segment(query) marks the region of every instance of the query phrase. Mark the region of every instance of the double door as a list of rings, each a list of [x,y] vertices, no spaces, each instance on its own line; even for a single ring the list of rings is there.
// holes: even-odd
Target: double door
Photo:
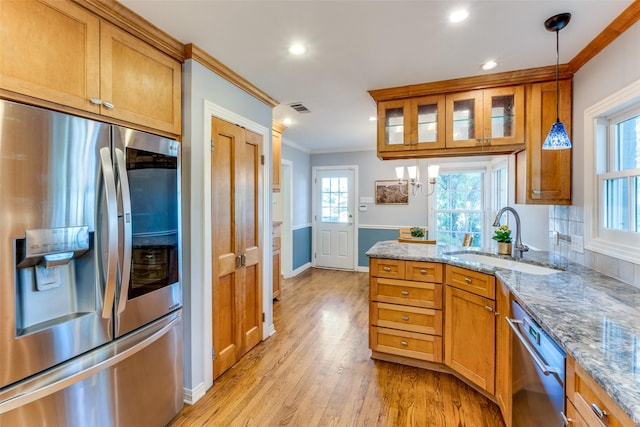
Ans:
[[[211,160],[212,215],[212,299],[213,323],[212,328],[214,352],[213,377],[216,378],[229,368],[262,339],[262,268],[260,230],[262,226],[261,208],[262,168],[261,162],[262,148],[262,139],[260,135],[214,117],[212,123],[213,150]]]

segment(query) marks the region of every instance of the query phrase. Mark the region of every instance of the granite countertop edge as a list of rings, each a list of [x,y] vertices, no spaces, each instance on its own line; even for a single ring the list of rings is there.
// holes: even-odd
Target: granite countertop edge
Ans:
[[[381,258],[444,263],[496,276],[508,287],[515,298],[540,325],[595,381],[620,407],[635,423],[640,425],[640,352],[640,289],[548,252],[532,251],[525,253],[523,260],[528,263],[561,269],[559,273],[548,275],[535,275],[497,268],[489,265],[457,259],[455,255],[466,252],[476,252],[502,258],[511,258],[492,254],[490,250],[446,245],[425,245],[392,241],[383,241],[376,244],[365,254],[371,258]]]

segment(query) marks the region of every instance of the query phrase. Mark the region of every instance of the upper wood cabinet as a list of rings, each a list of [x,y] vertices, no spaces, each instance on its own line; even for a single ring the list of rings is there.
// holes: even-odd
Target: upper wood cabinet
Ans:
[[[498,152],[513,152],[523,148],[525,133],[525,111],[524,84],[490,89],[381,101],[377,103],[378,117],[378,156],[385,159],[419,157],[488,154]]]
[[[556,88],[555,81],[526,85],[526,96],[527,119],[526,128],[526,149],[516,154],[516,203],[527,204],[540,204],[571,205],[572,149],[556,150],[543,150],[542,146],[548,133],[556,119]],[[559,116],[570,136],[572,125],[572,80],[560,80],[559,95]]]
[[[378,152],[398,152],[444,148],[444,129],[445,119],[444,106],[445,96],[428,96],[401,100],[385,101],[378,103]]]
[[[503,145],[524,144],[525,114],[524,85],[506,87],[457,93],[446,96],[446,148],[476,147],[483,148],[487,146],[495,147]]]
[[[3,29],[0,33],[0,88],[19,98],[24,96],[43,101],[112,118],[174,135],[181,134],[181,63],[141,40],[114,26],[75,3],[70,1],[32,0],[3,0],[0,4],[1,25]]]
[[[272,124],[272,192],[280,192],[281,188],[281,156],[282,134],[286,128],[284,125],[274,121]]]

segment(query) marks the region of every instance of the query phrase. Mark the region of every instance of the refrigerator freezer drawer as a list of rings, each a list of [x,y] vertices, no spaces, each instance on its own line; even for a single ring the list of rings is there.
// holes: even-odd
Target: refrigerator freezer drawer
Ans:
[[[182,355],[182,315],[180,309],[146,327],[135,334],[129,335],[44,373],[0,392],[0,425],[59,426],[71,427],[80,426],[111,427],[116,426],[165,426],[183,407]]]

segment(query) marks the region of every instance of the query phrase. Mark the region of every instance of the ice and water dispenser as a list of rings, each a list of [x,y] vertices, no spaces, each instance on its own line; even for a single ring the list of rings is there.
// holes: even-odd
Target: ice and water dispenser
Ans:
[[[87,226],[26,230],[24,239],[15,239],[16,279],[16,335],[18,336],[48,328],[54,325],[96,310],[95,264],[93,255],[92,234]]]

